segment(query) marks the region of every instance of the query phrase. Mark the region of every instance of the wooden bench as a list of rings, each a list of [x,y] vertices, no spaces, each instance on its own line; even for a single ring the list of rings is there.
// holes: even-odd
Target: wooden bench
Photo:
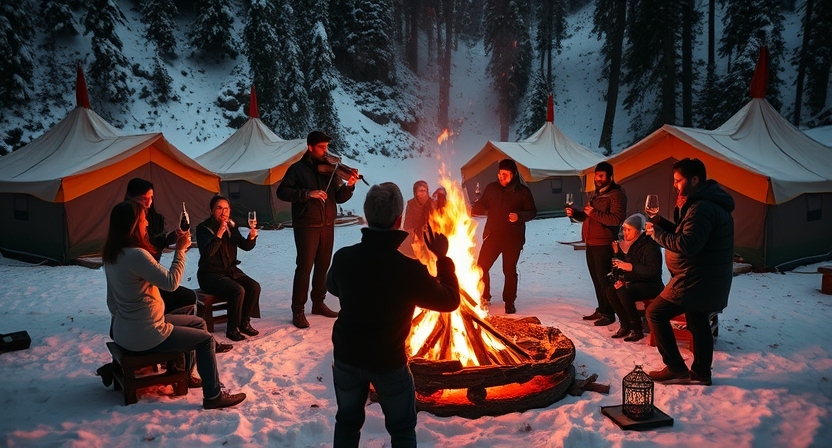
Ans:
[[[670,322],[677,344],[682,343],[686,343],[690,351],[694,352],[694,342],[692,333],[688,330],[685,315],[682,314],[671,319]],[[709,320],[712,334],[715,339],[718,335],[719,330],[718,325],[718,313],[710,313]],[[652,346],[656,346],[655,335],[650,331],[648,341],[648,345]],[[647,308],[653,299],[642,301],[643,307],[642,313]],[[644,320],[645,329],[649,329],[649,324]]]
[[[832,295],[832,265],[827,266],[821,266],[817,268],[817,271],[822,274],[822,278],[821,293],[829,295]]]
[[[227,300],[223,299],[199,289],[195,289],[196,296],[196,312],[197,316],[202,317],[206,323],[207,331],[214,332],[214,325],[227,322],[228,319],[227,310],[228,305]]]
[[[188,394],[188,374],[185,370],[185,353],[163,353],[141,354],[126,350],[114,342],[107,342],[107,347],[112,355],[113,362],[112,366],[114,383],[114,389],[123,391],[125,405],[137,403],[138,399],[137,390],[158,385],[172,385],[175,396],[182,396]],[[164,371],[157,368],[161,364],[165,366]]]

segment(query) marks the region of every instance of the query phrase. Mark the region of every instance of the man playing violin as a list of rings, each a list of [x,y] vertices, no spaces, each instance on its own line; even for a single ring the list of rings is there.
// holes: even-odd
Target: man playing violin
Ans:
[[[324,302],[326,291],[326,275],[330,265],[334,242],[334,226],[338,204],[344,203],[352,197],[355,184],[359,177],[357,172],[350,170],[349,175],[341,176],[326,155],[331,138],[322,131],[311,131],[307,137],[307,151],[301,159],[290,166],[275,193],[280,200],[291,202],[292,224],[297,253],[291,304],[294,325],[299,328],[310,327],[305,315],[306,299],[311,296],[313,314],[331,318],[338,317],[338,312],[331,310]],[[310,273],[312,277],[311,295],[309,289]]]

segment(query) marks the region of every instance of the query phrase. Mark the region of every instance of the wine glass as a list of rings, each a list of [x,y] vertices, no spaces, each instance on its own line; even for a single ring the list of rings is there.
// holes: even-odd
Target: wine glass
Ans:
[[[645,206],[645,211],[647,215],[651,218],[655,217],[659,212],[660,209],[659,204],[659,200],[658,195],[654,194],[649,194],[646,199]]]
[[[249,210],[247,219],[248,223],[250,229],[255,229],[257,226],[257,218],[256,211],[250,211]]]
[[[574,197],[573,193],[567,193],[566,192],[565,197],[566,206],[571,208],[573,206],[574,202]],[[570,224],[574,224],[576,222],[574,218],[570,217]]]

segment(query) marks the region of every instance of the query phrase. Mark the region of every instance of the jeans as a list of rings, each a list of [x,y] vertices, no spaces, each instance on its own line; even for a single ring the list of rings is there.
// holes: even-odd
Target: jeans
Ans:
[[[606,287],[610,284],[605,275],[610,272],[614,253],[610,244],[598,246],[586,246],[586,259],[589,272],[593,285],[598,305],[596,311],[608,317],[613,318],[615,313],[606,295]]]
[[[195,359],[197,370],[202,381],[203,394],[204,398],[214,398],[220,394],[221,388],[215,354],[215,342],[211,333],[207,332],[204,320],[196,315],[165,315],[165,321],[174,325],[173,329],[170,335],[161,343],[149,350],[144,352],[149,353],[191,352],[191,356],[186,357],[186,370],[189,371]]]
[[[314,306],[323,304],[327,292],[326,287],[326,276],[330,265],[334,243],[334,226],[322,226],[324,227],[294,228],[293,231],[297,254],[296,261],[296,269],[294,273],[291,309],[293,313],[303,312],[308,298],[309,291],[310,273],[312,277],[311,301]],[[314,275],[312,273],[314,265]]]
[[[385,418],[385,426],[391,437],[392,448],[417,446],[415,429],[417,418],[415,404],[415,390],[412,374],[407,366],[388,371],[380,372],[360,368],[335,360],[333,364],[333,380],[336,394],[337,408],[333,448],[354,447],[359,446],[360,432],[365,420],[365,409],[371,382],[376,392]]]
[[[484,287],[482,294],[483,298],[490,301],[491,297],[489,270],[500,255],[502,255],[502,268],[505,279],[502,297],[504,302],[508,304],[513,304],[516,300],[518,284],[517,264],[523,247],[519,242],[510,238],[501,238],[495,235],[491,235],[483,241],[477,261],[477,265],[482,269],[482,279]]]
[[[619,317],[622,328],[633,330],[642,330],[642,326],[641,319],[636,308],[635,302],[655,298],[662,292],[664,286],[659,283],[630,282],[624,287],[617,289],[611,284],[606,287],[606,295],[609,302]]]
[[[713,352],[714,342],[709,319],[710,312],[687,309],[683,306],[659,297],[652,301],[646,312],[648,323],[656,341],[656,345],[664,363],[671,371],[678,372],[686,371],[687,367],[681,355],[670,323],[670,319],[684,313],[686,318],[687,326],[693,337],[693,362],[690,369],[701,377],[710,378],[713,359]]]
[[[259,308],[259,302],[261,291],[261,287],[259,283],[246,275],[234,277],[228,276],[215,279],[207,280],[200,282],[200,285],[203,290],[219,297],[227,298],[228,304],[228,313],[227,330],[228,332],[241,327],[250,322],[254,310]],[[258,311],[254,317],[259,317]]]

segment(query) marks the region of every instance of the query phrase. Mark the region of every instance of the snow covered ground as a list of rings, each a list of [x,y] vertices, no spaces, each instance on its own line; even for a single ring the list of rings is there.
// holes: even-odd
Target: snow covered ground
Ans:
[[[711,387],[655,385],[655,404],[675,419],[674,426],[642,432],[623,431],[600,413],[600,406],[621,404],[621,379],[638,363],[649,369],[662,367],[658,352],[644,340],[632,344],[609,338],[618,326],[596,327],[580,319],[596,306],[582,252],[557,242],[578,240],[580,225],[558,218],[529,222],[528,241],[520,260],[518,316],[536,316],[546,325],[559,328],[575,343],[578,379],[597,372],[600,382],[611,385],[610,395],[588,392],[579,397],[569,396],[547,408],[473,420],[419,413],[417,433],[421,447],[679,446],[825,446],[832,437],[832,326],[832,296],[822,295],[815,264],[786,273],[745,274],[735,277],[728,307],[721,316]],[[0,401],[0,445],[12,447],[35,446],[105,447],[118,446],[261,446],[314,447],[331,445],[336,407],[332,384],[330,334],[333,320],[309,315],[311,327],[302,331],[291,325],[290,296],[295,253],[291,230],[262,231],[256,249],[240,255],[243,270],[262,283],[262,318],[253,322],[262,335],[236,344],[231,352],[218,355],[222,380],[230,390],[247,392],[248,400],[234,408],[216,411],[201,410],[201,392],[193,389],[186,397],[172,397],[153,391],[141,397],[139,403],[124,407],[120,394],[104,387],[94,372],[109,356],[105,347],[109,318],[105,303],[104,271],[77,266],[45,267],[0,258],[0,333],[27,330],[33,339],[30,349],[0,355]],[[360,446],[377,447],[390,446],[379,405],[369,405]],[[340,247],[360,240],[359,226],[336,228],[336,245]],[[184,285],[196,287],[196,251],[189,252]],[[503,285],[499,264],[492,271],[496,292]],[[347,203],[360,209],[363,193]],[[495,302],[491,313],[502,314],[502,307]],[[338,309],[337,299],[328,298],[329,305]],[[683,347],[682,353],[688,362],[692,354]],[[215,335],[224,341],[223,325]],[[162,261],[170,264],[170,253]]]

